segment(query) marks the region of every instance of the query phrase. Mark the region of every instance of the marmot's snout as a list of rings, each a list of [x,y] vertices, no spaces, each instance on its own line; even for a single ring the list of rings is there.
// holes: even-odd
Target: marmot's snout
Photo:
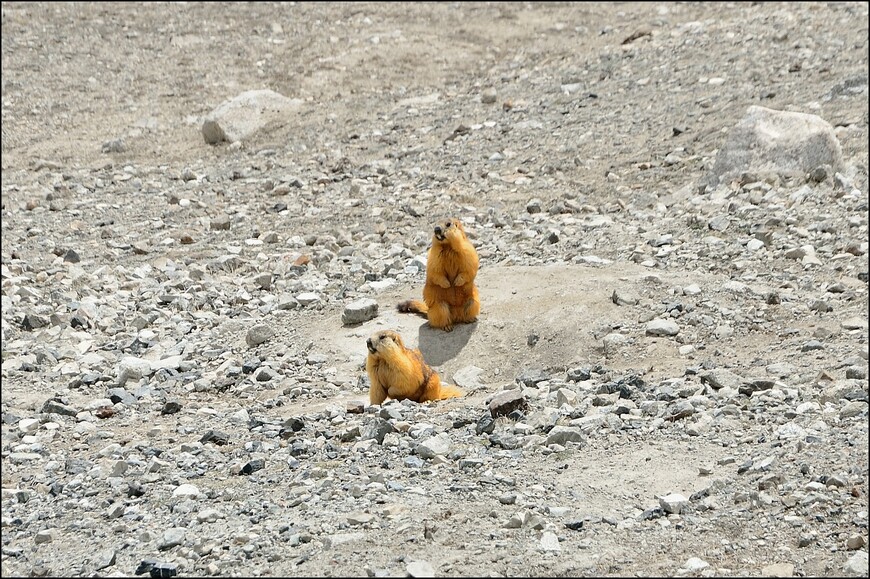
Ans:
[[[376,353],[376,350],[372,341],[369,337],[366,341],[366,343],[368,350],[372,353]]]
[[[443,228],[439,225],[434,226],[434,233],[437,239],[442,240],[444,239],[444,232]]]

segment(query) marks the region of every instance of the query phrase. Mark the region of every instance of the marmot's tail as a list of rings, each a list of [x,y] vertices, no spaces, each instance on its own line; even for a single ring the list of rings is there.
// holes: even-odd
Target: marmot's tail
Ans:
[[[420,300],[407,300],[400,303],[397,306],[398,311],[402,313],[417,313],[426,316],[428,311],[428,307],[426,303]]]
[[[453,385],[441,384],[439,392],[439,400],[451,398],[456,398],[464,396],[464,392],[457,387]]]

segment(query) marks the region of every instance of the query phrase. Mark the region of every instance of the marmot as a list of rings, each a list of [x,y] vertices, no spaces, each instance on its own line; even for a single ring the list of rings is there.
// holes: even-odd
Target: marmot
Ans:
[[[398,304],[398,311],[405,313],[416,313],[428,316],[429,326],[451,332],[454,323],[468,323],[476,320],[480,310],[480,302],[478,289],[475,284],[475,279],[479,265],[479,259],[476,251],[468,239],[460,221],[456,219],[448,219],[435,225],[431,246],[428,252],[425,286],[423,292],[423,300],[408,300]]]
[[[366,342],[369,353],[366,362],[366,369],[370,382],[370,404],[379,405],[388,397],[398,400],[408,399],[420,402],[464,396],[463,392],[455,386],[442,384],[438,375],[424,360],[419,350],[406,348],[399,333],[389,330],[382,330],[371,335]]]

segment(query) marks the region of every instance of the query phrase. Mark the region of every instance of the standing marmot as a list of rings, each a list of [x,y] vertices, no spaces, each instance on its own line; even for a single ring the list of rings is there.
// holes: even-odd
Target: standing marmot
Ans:
[[[448,331],[452,331],[454,323],[466,323],[475,321],[480,311],[479,293],[475,283],[475,279],[479,265],[477,252],[469,241],[459,220],[455,219],[448,219],[435,225],[432,241],[427,260],[426,280],[423,292],[423,300],[408,300],[398,304],[398,311],[406,313],[416,313],[427,315],[430,326]]]
[[[419,350],[406,348],[399,334],[390,330],[383,330],[375,333],[367,339],[366,345],[369,351],[366,362],[366,369],[370,382],[370,404],[380,404],[388,397],[398,400],[408,399],[420,402],[458,397],[462,396],[463,392],[455,386],[441,384],[439,376],[424,360]]]

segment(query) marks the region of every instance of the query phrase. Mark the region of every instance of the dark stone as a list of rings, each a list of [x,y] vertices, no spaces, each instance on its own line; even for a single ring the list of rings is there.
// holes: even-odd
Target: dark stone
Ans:
[[[297,417],[292,417],[285,420],[283,424],[283,428],[287,429],[293,432],[298,432],[304,428],[304,422],[301,418]]]
[[[259,367],[261,363],[259,359],[255,358],[254,359],[250,359],[244,362],[242,368],[242,372],[245,374],[251,374]]]
[[[221,431],[210,430],[201,437],[200,442],[203,443],[211,442],[216,445],[225,445],[228,443],[229,435]]]
[[[574,520],[576,521],[572,521],[565,523],[566,527],[571,530],[578,531],[582,529],[583,525],[583,521],[581,520]]]
[[[28,331],[32,331],[36,329],[44,327],[48,325],[49,321],[43,317],[33,314],[25,315],[21,325],[24,330]]]
[[[366,427],[362,437],[364,440],[373,438],[377,440],[378,444],[382,444],[386,434],[395,432],[395,429],[393,425],[387,421],[381,418],[376,418]]]
[[[54,413],[66,416],[75,417],[79,411],[67,405],[56,399],[50,399],[44,403],[41,412],[46,413]]]
[[[150,577],[155,578],[169,578],[175,576],[177,573],[177,567],[175,564],[167,563],[155,563],[150,570]]]
[[[80,263],[81,259],[78,253],[74,249],[69,249],[64,255],[63,261],[71,263]]]
[[[516,382],[524,385],[527,387],[533,387],[538,383],[550,379],[550,375],[540,369],[534,370],[526,370],[516,377]]]
[[[567,379],[574,382],[579,381],[583,381],[591,379],[591,371],[587,368],[572,368],[567,371]]]
[[[495,422],[491,414],[492,413],[484,413],[479,419],[475,427],[475,431],[477,435],[484,434],[489,434],[493,432],[495,428]]]
[[[520,389],[511,389],[503,392],[494,397],[489,404],[490,413],[493,418],[501,416],[506,416],[515,410],[528,410],[528,403],[525,398]]]
[[[248,475],[254,472],[261,470],[265,467],[265,459],[254,459],[243,466],[239,473],[242,475]]]
[[[179,402],[170,400],[165,403],[161,410],[161,415],[168,415],[178,413],[181,409],[182,406]]]
[[[119,388],[110,388],[108,391],[108,397],[112,402],[114,404],[121,403],[128,406],[137,404],[138,400],[133,394],[124,388],[117,387]],[[82,381],[84,382],[84,377]]]
[[[158,561],[150,559],[143,559],[139,564],[134,572],[137,576],[149,572],[154,566],[158,564]]]
[[[128,481],[127,496],[133,498],[143,496],[145,492],[140,483],[136,481]]]
[[[665,515],[664,510],[660,506],[656,506],[648,509],[644,511],[640,516],[640,520],[650,520],[659,518]]]

